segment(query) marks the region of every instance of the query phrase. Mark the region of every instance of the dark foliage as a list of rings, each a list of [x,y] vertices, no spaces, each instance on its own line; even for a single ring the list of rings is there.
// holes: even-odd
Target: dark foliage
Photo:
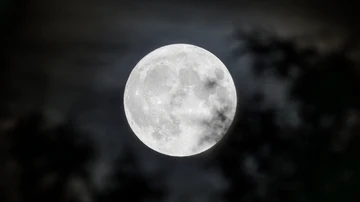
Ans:
[[[289,98],[301,102],[300,114],[302,123],[300,128],[290,130],[279,127],[275,120],[277,115],[276,109],[261,111],[256,107],[245,108],[240,117],[218,158],[224,173],[231,183],[231,188],[224,197],[229,201],[341,201],[343,196],[348,201],[359,201],[359,195],[349,190],[356,189],[356,183],[360,173],[354,169],[358,167],[359,158],[356,144],[359,144],[358,138],[350,138],[357,132],[353,130],[347,131],[347,135],[339,135],[345,126],[350,113],[359,112],[360,102],[360,77],[357,65],[346,57],[346,52],[337,52],[323,55],[310,48],[302,50],[297,48],[295,41],[289,40],[284,40],[273,35],[245,34],[239,31],[236,36],[245,42],[246,46],[235,51],[235,56],[250,53],[254,58],[255,62],[254,66],[256,74],[260,77],[265,71],[272,70],[281,79],[289,77],[290,67],[296,66],[301,71],[295,82]],[[346,136],[348,141],[353,141],[343,151],[338,152],[332,147],[339,137]],[[344,176],[344,172],[352,174],[346,183],[332,180],[338,176]],[[326,117],[331,117],[335,119],[328,128],[322,126],[321,121]],[[263,100],[263,96],[259,94],[254,97],[255,102],[248,104],[253,105]],[[340,188],[346,184],[347,188]]]
[[[141,202],[147,200],[160,201],[165,195],[165,190],[161,187],[155,187],[150,182],[159,181],[162,176],[148,176],[140,170],[140,167],[137,162],[136,156],[132,153],[130,149],[127,149],[118,160],[115,166],[116,170],[116,173],[110,188],[103,193],[99,195],[98,201],[106,201],[110,202],[123,201]]]
[[[9,180],[17,180],[16,185],[17,198],[21,201],[37,201],[41,200],[50,201],[70,201],[74,200],[66,190],[72,177],[76,176],[86,180],[88,174],[86,168],[86,166],[94,155],[92,143],[78,132],[69,124],[64,124],[51,129],[43,129],[44,120],[40,114],[35,113],[16,121],[16,126],[11,130],[5,132],[1,135],[6,136],[9,146],[3,150],[5,163],[2,166],[6,167],[10,164],[15,164],[18,172],[9,172],[14,176],[9,176]]]

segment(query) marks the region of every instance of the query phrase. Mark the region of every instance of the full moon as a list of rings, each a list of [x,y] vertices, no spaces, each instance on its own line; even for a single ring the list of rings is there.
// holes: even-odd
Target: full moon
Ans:
[[[237,101],[236,88],[230,73],[224,64],[212,53],[198,46],[187,44],[171,44],[156,49],[148,54],[139,61],[131,72],[126,84],[124,94],[124,108],[126,117],[131,128],[140,141],[153,150],[166,155],[182,157],[195,155],[203,152],[214,146],[227,132],[235,116]]]

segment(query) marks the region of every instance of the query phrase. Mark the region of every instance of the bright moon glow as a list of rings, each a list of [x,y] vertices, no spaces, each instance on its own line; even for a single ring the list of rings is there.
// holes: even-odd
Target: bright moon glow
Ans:
[[[186,44],[173,44],[161,47],[151,52],[139,61],[131,73],[127,81],[124,94],[124,104],[125,114],[131,128],[137,137],[150,148],[160,153],[171,156],[189,156],[201,153],[212,147],[225,135],[233,120],[236,112],[237,98],[235,86],[231,76],[225,65],[214,55],[208,51],[197,46]]]

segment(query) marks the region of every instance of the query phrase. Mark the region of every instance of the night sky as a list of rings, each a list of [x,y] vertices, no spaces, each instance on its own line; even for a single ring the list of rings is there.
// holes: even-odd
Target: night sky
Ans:
[[[360,202],[360,138],[360,112],[359,27],[356,19],[357,7],[341,1],[226,1],[164,1],[68,0],[8,0],[1,3],[1,31],[0,102],[0,202],[52,201],[71,202],[113,202],[117,201],[136,202],[291,202]],[[213,148],[199,155],[183,158],[165,156],[150,149],[137,139],[128,125],[123,108],[123,93],[128,76],[139,60],[152,50],[173,43],[188,43],[202,47],[213,53],[226,65],[234,80],[237,89],[238,105],[235,119],[227,135]]]

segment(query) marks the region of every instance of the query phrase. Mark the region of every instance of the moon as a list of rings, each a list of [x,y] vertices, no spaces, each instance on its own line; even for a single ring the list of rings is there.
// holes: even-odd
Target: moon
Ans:
[[[183,157],[199,154],[213,147],[227,132],[235,116],[237,101],[236,88],[230,73],[224,64],[215,55],[201,47],[189,44],[170,44],[154,50],[141,59],[132,70],[126,83],[124,94],[124,111],[130,127],[139,140],[153,150],[169,156]]]

